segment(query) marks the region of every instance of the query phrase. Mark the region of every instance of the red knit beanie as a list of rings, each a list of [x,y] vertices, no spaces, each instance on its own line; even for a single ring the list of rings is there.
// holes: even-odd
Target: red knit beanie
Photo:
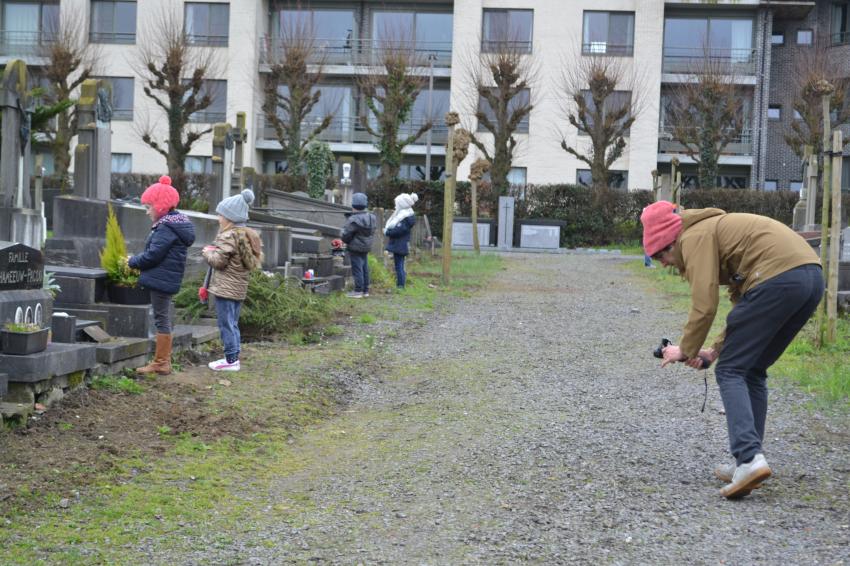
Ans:
[[[643,225],[643,245],[646,255],[653,256],[676,241],[682,229],[682,217],[675,212],[676,207],[673,203],[665,201],[658,201],[644,208],[640,219]]]
[[[179,195],[175,188],[171,186],[171,178],[168,176],[162,176],[158,182],[148,187],[141,196],[141,203],[152,206],[158,218],[162,217],[170,210],[176,208],[179,202]]]

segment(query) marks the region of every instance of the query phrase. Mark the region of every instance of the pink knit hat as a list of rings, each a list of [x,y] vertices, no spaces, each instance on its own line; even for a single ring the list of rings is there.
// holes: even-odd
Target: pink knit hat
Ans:
[[[682,217],[675,212],[676,207],[673,203],[666,201],[658,201],[644,208],[640,218],[643,225],[643,245],[646,255],[653,256],[675,242],[682,230]]]
[[[141,200],[142,204],[150,205],[154,210],[158,218],[162,217],[170,210],[176,208],[179,203],[179,195],[176,189],[171,186],[171,178],[168,176],[161,176],[158,182],[148,187],[141,196]]]

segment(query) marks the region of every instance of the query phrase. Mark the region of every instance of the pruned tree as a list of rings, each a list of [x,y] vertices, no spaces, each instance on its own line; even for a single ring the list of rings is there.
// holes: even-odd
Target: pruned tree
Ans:
[[[700,188],[715,188],[720,157],[729,144],[740,138],[746,125],[744,114],[744,98],[736,85],[734,67],[728,60],[714,56],[706,48],[705,55],[697,60],[690,71],[693,78],[679,83],[673,88],[670,100],[665,109],[669,128],[668,133],[673,140],[683,146],[684,153],[694,160],[698,168],[698,183]]]
[[[823,145],[823,118],[822,93],[831,91],[830,101],[831,123],[835,129],[850,123],[850,80],[840,72],[841,66],[830,57],[830,52],[825,45],[818,45],[811,48],[798,50],[794,62],[794,96],[792,107],[797,114],[791,122],[787,132],[784,137],[786,142],[799,158],[803,159],[805,146],[812,146],[818,157],[818,164],[822,167]],[[850,136],[843,143],[850,143]]]
[[[360,125],[377,140],[374,145],[378,149],[380,165],[380,181],[385,182],[398,178],[404,147],[413,143],[433,126],[433,118],[428,115],[420,126],[412,125],[410,134],[405,135],[404,126],[412,117],[414,104],[417,97],[427,83],[427,78],[424,74],[417,72],[417,68],[428,66],[415,51],[413,40],[406,39],[412,36],[404,31],[396,32],[386,30],[374,44],[374,64],[367,66],[357,80],[365,108],[360,118]]]
[[[182,15],[170,9],[163,9],[151,19],[143,30],[134,62],[137,74],[143,81],[143,93],[159,108],[166,118],[167,130],[163,140],[150,122],[141,126],[138,131],[142,141],[165,158],[170,177],[179,178],[184,172],[186,158],[199,140],[213,130],[211,126],[194,125],[192,115],[210,107],[215,97],[206,83],[215,77],[218,70],[218,62],[214,50],[193,45],[182,26]]]
[[[505,195],[509,188],[508,177],[517,148],[518,142],[516,135],[522,127],[527,128],[529,116],[534,106],[532,98],[532,87],[537,77],[537,65],[525,42],[518,40],[519,34],[504,31],[502,40],[487,40],[485,49],[466,60],[464,70],[470,83],[467,89],[470,95],[467,105],[478,121],[478,132],[473,134],[471,141],[491,164],[490,174],[494,195]],[[493,135],[492,147],[480,137],[482,131]]]
[[[57,30],[53,42],[46,42],[42,45],[41,54],[47,61],[37,76],[43,86],[35,93],[46,107],[64,108],[52,115],[55,119],[55,128],[49,129],[46,133],[51,142],[55,173],[63,179],[67,178],[71,159],[71,140],[77,134],[78,124],[76,110],[73,101],[81,84],[95,74],[100,52],[98,45],[87,41],[84,20],[78,12],[63,10],[58,24],[54,26]]]
[[[333,119],[333,112],[328,112],[318,121],[311,122],[307,119],[322,99],[322,92],[318,87],[323,77],[323,67],[325,59],[316,42],[315,26],[312,20],[296,16],[281,23],[280,37],[269,41],[267,52],[269,56],[269,71],[263,85],[263,100],[262,110],[267,124],[272,127],[285,155],[289,172],[300,176],[308,145],[323,131],[329,127]]]
[[[610,170],[615,161],[623,155],[630,129],[640,112],[639,95],[640,89],[634,77],[627,75],[621,59],[599,56],[585,56],[564,64],[559,96],[564,116],[579,135],[589,138],[589,145],[561,131],[561,148],[589,166],[594,191],[604,191],[608,190]]]

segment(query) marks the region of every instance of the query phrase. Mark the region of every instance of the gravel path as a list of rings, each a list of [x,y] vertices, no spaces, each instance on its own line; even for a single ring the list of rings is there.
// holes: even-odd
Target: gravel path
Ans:
[[[850,456],[847,418],[817,416],[804,409],[802,393],[773,387],[766,448],[775,476],[746,500],[731,502],[721,498],[710,468],[726,456],[725,421],[712,375],[706,412],[699,411],[704,396],[701,374],[685,367],[661,370],[649,352],[663,336],[677,337],[684,315],[668,311],[611,258],[592,256],[511,256],[489,287],[420,328],[409,328],[393,339],[347,412],[298,438],[293,448],[302,464],[297,472],[274,480],[270,491],[255,497],[269,506],[266,517],[231,544],[180,558],[180,562],[411,564],[609,563],[614,564],[850,564]]]

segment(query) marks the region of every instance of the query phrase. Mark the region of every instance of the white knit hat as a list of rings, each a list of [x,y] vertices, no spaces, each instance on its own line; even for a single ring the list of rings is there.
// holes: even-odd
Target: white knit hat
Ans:
[[[240,194],[229,197],[221,201],[216,208],[216,212],[222,216],[235,223],[243,223],[248,221],[249,217],[248,213],[250,204],[254,201],[254,193],[249,189],[245,189]]]
[[[396,210],[403,209],[411,208],[418,202],[419,198],[416,193],[405,194],[407,193],[401,193],[395,198],[395,202]]]

